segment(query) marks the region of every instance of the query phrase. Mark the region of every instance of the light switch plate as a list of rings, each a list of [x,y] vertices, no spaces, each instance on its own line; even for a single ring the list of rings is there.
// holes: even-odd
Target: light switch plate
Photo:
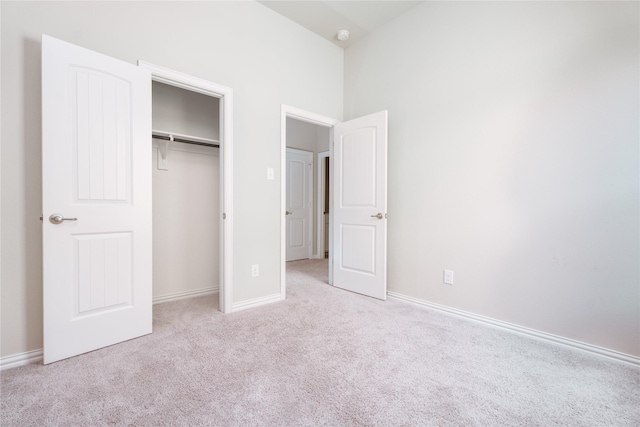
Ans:
[[[272,168],[267,168],[267,180],[274,180],[274,169]]]

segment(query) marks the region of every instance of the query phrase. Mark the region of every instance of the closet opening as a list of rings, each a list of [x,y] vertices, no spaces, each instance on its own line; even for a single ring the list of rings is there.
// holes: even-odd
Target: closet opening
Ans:
[[[152,79],[152,131],[153,235],[153,302],[157,303],[202,295],[219,293],[218,302],[211,307],[227,313],[232,311],[232,142],[232,89],[211,82],[139,61],[139,65],[150,70]]]
[[[220,255],[220,174],[219,99],[159,82],[152,82],[152,126],[153,148],[152,183],[153,187],[153,289],[154,303],[182,298],[217,293],[219,289]]]

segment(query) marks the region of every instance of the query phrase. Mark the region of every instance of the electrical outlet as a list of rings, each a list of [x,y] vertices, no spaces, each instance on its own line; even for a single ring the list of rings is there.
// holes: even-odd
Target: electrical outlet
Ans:
[[[453,271],[449,270],[444,270],[444,276],[443,280],[445,284],[453,285],[453,279],[454,275]]]
[[[255,264],[251,266],[251,274],[253,278],[258,277],[259,277],[259,265],[257,264]]]

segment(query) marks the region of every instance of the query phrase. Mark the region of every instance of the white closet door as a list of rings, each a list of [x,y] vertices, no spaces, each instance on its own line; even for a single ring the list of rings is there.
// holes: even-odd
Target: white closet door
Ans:
[[[151,77],[147,70],[44,35],[42,41],[43,164],[44,362],[49,363],[147,334],[152,332],[151,175]],[[59,224],[49,218],[55,214],[61,214]]]

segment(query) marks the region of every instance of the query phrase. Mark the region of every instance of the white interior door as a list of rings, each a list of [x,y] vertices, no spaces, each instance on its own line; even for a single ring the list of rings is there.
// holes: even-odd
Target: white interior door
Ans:
[[[333,285],[348,290],[381,299],[386,299],[386,269],[387,265],[386,246],[387,224],[386,218],[387,198],[387,110],[335,125],[332,157],[333,215],[332,245],[333,273]]]
[[[150,333],[152,329],[151,174],[151,77],[148,70],[42,35],[43,181],[44,362],[49,363]],[[49,219],[59,213],[59,221]]]
[[[312,201],[312,187],[313,153],[306,151],[287,148],[286,161],[286,260],[290,261],[310,258],[311,253]]]

